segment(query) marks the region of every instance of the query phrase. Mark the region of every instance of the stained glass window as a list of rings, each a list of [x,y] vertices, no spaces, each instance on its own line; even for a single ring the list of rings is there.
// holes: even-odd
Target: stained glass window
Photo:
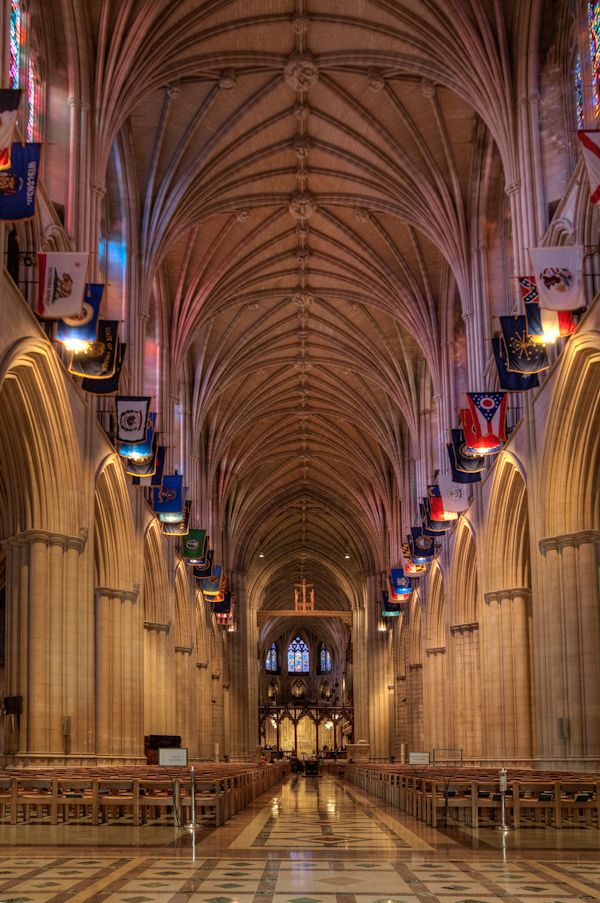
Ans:
[[[31,56],[28,63],[28,78],[27,91],[28,95],[27,122],[26,135],[29,142],[38,140],[39,105],[40,101],[40,84],[35,59]]]
[[[298,635],[289,645],[288,650],[288,672],[308,672],[310,667],[309,652],[307,645]]]
[[[320,672],[330,672],[332,669],[332,659],[331,654],[327,647],[321,644],[320,653]]]
[[[22,13],[20,0],[11,0],[10,17],[10,37],[9,84],[11,88],[18,88],[20,83],[21,50],[22,46]]]
[[[278,670],[278,651],[277,644],[273,643],[269,649],[267,653],[266,660],[266,670],[269,671],[273,671],[273,672]]]
[[[577,121],[579,129],[584,127],[584,106],[583,89],[581,63],[581,57],[579,53],[576,60],[574,77],[575,87],[575,91],[577,114]]]
[[[591,0],[588,4],[589,30],[592,73],[592,97],[595,118],[600,115],[600,0]]]

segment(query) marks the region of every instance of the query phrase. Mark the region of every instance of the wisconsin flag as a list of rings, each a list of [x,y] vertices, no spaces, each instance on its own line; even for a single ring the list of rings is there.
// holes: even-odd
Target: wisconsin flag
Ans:
[[[38,253],[38,300],[36,312],[39,317],[47,319],[58,319],[78,316],[82,310],[88,260],[88,253],[68,252],[54,252],[50,253]]]
[[[578,130],[577,135],[582,147],[582,155],[588,176],[590,188],[590,203],[595,204],[600,201],[600,130]]]
[[[11,168],[11,151],[20,100],[22,92],[20,89],[0,89],[0,170],[5,170]]]
[[[576,310],[586,305],[583,283],[583,246],[559,246],[555,247],[529,248],[529,254],[537,285],[541,306],[553,310]]]
[[[32,219],[35,214],[35,204],[41,152],[41,145],[37,143],[24,144],[13,143],[11,150],[10,168],[0,171],[0,221],[6,221],[11,222]]]

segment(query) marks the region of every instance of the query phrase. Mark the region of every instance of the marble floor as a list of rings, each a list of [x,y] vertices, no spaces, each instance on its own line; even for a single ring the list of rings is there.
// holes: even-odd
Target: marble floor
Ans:
[[[173,827],[76,824],[0,825],[0,903],[168,903],[443,903],[566,903],[600,900],[600,831],[595,828],[529,828],[506,834],[484,826],[475,831],[454,826],[435,830],[396,812],[338,779],[292,777],[281,787],[270,791],[221,828],[191,833]]]

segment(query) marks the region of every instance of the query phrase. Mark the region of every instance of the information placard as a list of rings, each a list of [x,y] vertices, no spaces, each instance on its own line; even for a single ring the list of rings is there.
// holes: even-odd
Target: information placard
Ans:
[[[429,765],[430,760],[430,756],[429,752],[421,752],[416,751],[408,753],[408,764],[421,765]]]
[[[158,765],[168,767],[179,766],[187,766],[188,762],[188,748],[160,748],[158,751]]]

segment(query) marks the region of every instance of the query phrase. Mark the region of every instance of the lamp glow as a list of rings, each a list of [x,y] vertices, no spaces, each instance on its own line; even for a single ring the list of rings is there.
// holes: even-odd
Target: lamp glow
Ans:
[[[65,338],[62,342],[66,350],[76,353],[82,353],[87,351],[90,347],[92,343],[81,339],[73,338]]]

